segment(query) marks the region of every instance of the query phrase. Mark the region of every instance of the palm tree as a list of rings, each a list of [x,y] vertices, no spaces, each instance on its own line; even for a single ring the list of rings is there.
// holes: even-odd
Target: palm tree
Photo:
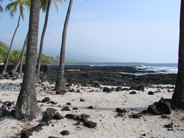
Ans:
[[[184,2],[182,2],[182,0],[181,1],[180,18],[180,29],[179,46],[179,50],[178,67],[178,72],[177,77],[176,84],[173,96],[172,97],[172,98],[174,101],[177,107],[178,106],[183,107],[184,109]]]
[[[47,26],[49,13],[50,9],[50,7],[52,0],[41,0],[41,7],[44,12],[45,12],[46,9],[45,21],[41,37],[40,44],[39,54],[37,62],[37,67],[36,72],[37,76],[37,80],[39,79],[40,71],[41,57],[42,53],[43,45],[44,38]],[[55,0],[53,0],[54,3],[57,10],[58,12],[57,4]],[[61,4],[62,4],[62,0],[59,0]],[[65,2],[67,1],[65,0],[64,0]]]
[[[7,67],[8,63],[8,58],[9,60],[10,53],[12,46],[15,35],[19,26],[19,25],[20,20],[21,16],[24,21],[24,14],[23,10],[24,12],[24,7],[22,6],[26,5],[28,9],[29,9],[31,2],[31,0],[18,0],[16,1],[11,3],[6,6],[6,10],[9,10],[10,12],[11,17],[15,16],[14,15],[14,12],[16,12],[18,6],[19,6],[20,12],[20,14],[18,20],[17,26],[15,30],[11,41],[9,50],[7,56],[5,63],[5,64],[2,74],[5,74],[6,72]]]
[[[3,12],[3,9],[1,5],[0,6],[0,12]],[[0,0],[2,2],[4,0]]]
[[[19,59],[14,67],[11,72],[13,73],[11,74],[15,74],[16,70],[17,72],[18,66],[19,68],[19,73],[21,78],[22,76],[22,63],[25,51],[27,47],[27,46],[28,32],[24,41],[22,52],[19,58]],[[19,67],[19,65],[20,65],[20,66]]]
[[[72,7],[73,1],[74,0],[70,0],[68,8],[67,13],[65,20],[63,31],[62,38],[61,50],[60,54],[59,69],[59,70],[56,83],[55,88],[57,90],[64,90],[65,88],[65,77],[64,70],[65,54],[66,38],[67,33],[67,29],[69,21],[69,19]]]
[[[17,101],[15,108],[15,114],[16,118],[20,119],[31,120],[35,118],[38,114],[39,113],[39,109],[37,104],[36,93],[35,80],[36,62],[37,50],[38,34],[39,18],[40,4],[40,0],[31,0],[31,6],[29,24],[28,40],[27,45],[27,52],[24,77],[23,78],[23,82]]]

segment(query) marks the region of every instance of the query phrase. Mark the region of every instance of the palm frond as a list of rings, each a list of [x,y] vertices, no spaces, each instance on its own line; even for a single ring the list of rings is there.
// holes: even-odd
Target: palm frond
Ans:
[[[17,1],[14,2],[10,3],[5,7],[6,11],[10,11],[13,7],[14,8],[15,3],[17,6]]]
[[[56,0],[52,0],[54,1],[55,8],[56,7],[57,12],[58,14],[58,9],[57,5]]]
[[[66,0],[57,0],[58,1],[62,4],[63,4],[63,1],[66,2]]]
[[[0,4],[0,12],[3,12],[3,9]]]
[[[24,10],[23,6],[21,4],[20,9],[21,16],[24,22],[24,14],[23,10]]]

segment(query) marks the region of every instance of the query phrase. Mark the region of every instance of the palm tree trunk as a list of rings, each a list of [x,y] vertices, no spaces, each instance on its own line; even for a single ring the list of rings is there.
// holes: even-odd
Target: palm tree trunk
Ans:
[[[181,5],[180,18],[180,32],[179,45],[179,49],[178,66],[178,71],[176,83],[175,90],[173,95],[172,98],[177,106],[179,106],[184,107],[184,2],[182,2],[182,0],[181,1]]]
[[[40,43],[39,57],[38,58],[37,64],[36,77],[37,77],[36,80],[38,81],[39,80],[40,70],[41,58],[43,46],[43,43],[46,30],[48,22],[49,11],[50,11],[51,0],[49,0],[47,6],[47,10],[45,18],[45,21],[42,33]]]
[[[65,76],[64,69],[65,55],[66,39],[67,33],[67,29],[69,21],[71,11],[73,2],[73,0],[70,0],[69,6],[67,12],[67,14],[65,20],[63,31],[62,38],[62,42],[60,55],[59,70],[56,83],[55,88],[57,90],[64,90],[65,88]]]
[[[6,74],[7,67],[10,54],[13,42],[15,35],[19,26],[19,24],[21,16],[21,11],[18,19],[18,21],[17,26],[14,32],[11,42],[9,50],[7,56],[4,67],[2,74]]]
[[[11,71],[13,74],[17,71],[18,67],[20,64],[23,58],[25,50],[27,46],[28,33],[27,33],[24,43],[21,55],[20,56],[18,61],[12,71]]]
[[[18,97],[15,109],[15,114],[16,118],[20,119],[31,120],[35,118],[38,114],[39,113],[39,109],[37,103],[36,93],[35,80],[36,64],[37,48],[38,36],[39,18],[40,4],[40,0],[31,0],[31,6],[29,24],[29,28],[28,37],[27,48],[26,59],[25,70],[23,79],[23,83]]]

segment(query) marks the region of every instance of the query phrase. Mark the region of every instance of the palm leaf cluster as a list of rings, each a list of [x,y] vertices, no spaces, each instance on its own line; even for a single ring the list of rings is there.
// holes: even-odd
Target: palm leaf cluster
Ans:
[[[0,6],[0,12],[3,12],[3,9],[1,5]],[[1,3],[3,0],[0,0]]]
[[[11,18],[12,17],[13,17],[15,12],[17,11],[18,5],[19,7],[22,19],[24,20],[24,6],[27,6],[27,9],[28,11],[31,4],[31,0],[18,0],[13,2],[12,2],[7,5],[5,9],[7,10],[5,11],[10,11]]]

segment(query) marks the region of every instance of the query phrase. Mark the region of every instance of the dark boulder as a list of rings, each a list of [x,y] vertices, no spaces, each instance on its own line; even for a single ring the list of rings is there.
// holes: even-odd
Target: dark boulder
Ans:
[[[50,102],[50,98],[48,97],[46,97],[43,99],[42,100],[43,103],[48,102]]]
[[[131,95],[136,94],[137,94],[136,91],[133,91],[128,94],[133,94]]]
[[[21,137],[19,138],[30,138],[28,137],[32,135],[32,133],[30,131],[26,130],[22,130],[21,133]]]
[[[89,121],[85,121],[84,124],[86,126],[89,128],[94,128],[98,125],[97,124],[96,122]]]
[[[121,113],[126,113],[128,111],[124,110],[126,109],[116,108],[116,112]]]
[[[53,119],[60,120],[60,119],[64,119],[64,117],[60,114],[57,112],[53,117]]]
[[[46,122],[50,121],[55,114],[55,113],[57,110],[53,108],[47,108],[42,118],[42,121]]]
[[[100,84],[99,83],[95,83],[94,82],[93,87],[99,88],[100,86]]]
[[[111,89],[107,87],[104,87],[103,89],[103,93],[104,92],[110,93],[111,91]]]
[[[122,91],[122,87],[118,87],[117,86],[116,91]]]
[[[71,133],[67,130],[63,130],[63,131],[59,133],[62,135],[69,135]]]
[[[150,91],[149,90],[148,95],[154,95],[154,92]]]
[[[140,86],[132,86],[128,89],[130,90],[133,90],[144,91],[144,86],[142,85],[138,85]]]
[[[156,102],[152,105],[149,105],[148,109],[147,110],[148,113],[152,113],[157,115],[170,114],[171,114],[172,111],[170,102],[167,100],[163,98],[162,98],[158,101],[160,102]]]
[[[62,111],[71,111],[69,107],[68,106],[64,106],[61,110]]]

